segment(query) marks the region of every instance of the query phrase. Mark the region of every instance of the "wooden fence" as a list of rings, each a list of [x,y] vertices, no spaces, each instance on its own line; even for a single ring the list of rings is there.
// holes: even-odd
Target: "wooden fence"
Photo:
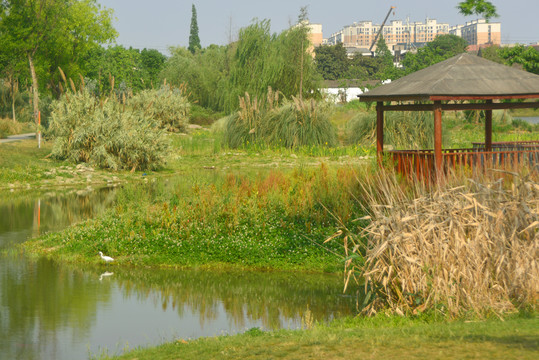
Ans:
[[[528,141],[522,142],[492,143],[492,151],[484,151],[485,147],[483,143],[474,143],[474,148],[468,149],[442,149],[443,167],[443,172],[446,173],[450,170],[483,171],[487,169],[498,169],[511,171],[515,171],[524,166],[539,168],[539,141]],[[398,171],[404,175],[409,176],[415,176],[422,179],[433,179],[435,172],[434,150],[398,150],[388,151],[392,158]]]

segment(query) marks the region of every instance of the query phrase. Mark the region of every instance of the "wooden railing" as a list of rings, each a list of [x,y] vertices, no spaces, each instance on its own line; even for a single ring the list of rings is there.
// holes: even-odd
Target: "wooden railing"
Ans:
[[[492,142],[492,150],[501,150],[511,148],[509,149],[522,150],[532,150],[539,147],[539,140],[534,140],[530,141],[525,141],[503,142]],[[472,143],[474,149],[485,149],[485,143],[479,142]]]
[[[487,169],[498,169],[514,171],[518,170],[521,166],[539,167],[539,141],[533,142],[525,142],[519,145],[518,143],[492,143],[493,151],[484,151],[484,144],[479,144],[476,148],[470,149],[446,149],[442,150],[443,165],[443,172],[446,173],[450,170],[462,170],[463,168],[470,171],[483,171]],[[397,150],[389,151],[394,162],[397,170],[404,175],[410,176],[414,176],[421,179],[433,179],[435,174],[434,159],[434,150]]]

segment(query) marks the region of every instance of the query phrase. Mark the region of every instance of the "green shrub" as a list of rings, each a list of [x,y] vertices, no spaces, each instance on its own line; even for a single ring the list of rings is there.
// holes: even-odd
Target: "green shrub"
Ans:
[[[221,118],[223,115],[223,113],[213,111],[213,110],[203,107],[197,104],[192,104],[190,110],[190,123],[200,125],[210,125]]]
[[[419,112],[386,112],[384,115],[384,143],[393,145],[394,148],[415,149],[419,149],[432,148],[434,140],[434,123],[432,117],[429,113]],[[359,144],[369,146],[374,145],[376,141],[376,113],[369,113],[367,114],[359,114],[348,122],[346,129],[346,140],[348,144]]]
[[[143,90],[127,100],[127,105],[135,110],[143,112],[146,116],[154,119],[164,128],[169,131],[185,131],[189,120],[189,115],[190,105],[187,99],[183,94],[183,88],[173,88],[167,85],[163,85],[160,89]]]
[[[144,112],[127,108],[113,97],[100,100],[85,91],[63,94],[60,99],[51,104],[51,116],[49,132],[54,137],[55,141],[51,155],[55,158],[68,160],[75,163],[86,162],[101,168],[140,170],[159,167],[164,163],[169,147],[164,130],[160,128],[158,122],[150,117]]]

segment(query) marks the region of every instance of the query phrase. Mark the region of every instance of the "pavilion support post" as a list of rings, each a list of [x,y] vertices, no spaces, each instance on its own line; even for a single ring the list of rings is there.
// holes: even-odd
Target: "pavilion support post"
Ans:
[[[492,151],[492,116],[493,114],[492,109],[489,109],[485,110],[485,151],[489,152]],[[492,105],[492,100],[487,100],[486,103]]]
[[[441,101],[435,101],[434,104],[434,148],[435,168],[435,172],[437,179],[441,179],[443,167],[442,146],[442,106]]]
[[[383,129],[384,127],[384,117],[383,102],[377,102],[376,110],[377,112],[377,126],[376,130],[377,142],[377,155],[379,166],[382,166],[383,151],[384,143],[383,139],[384,133]]]

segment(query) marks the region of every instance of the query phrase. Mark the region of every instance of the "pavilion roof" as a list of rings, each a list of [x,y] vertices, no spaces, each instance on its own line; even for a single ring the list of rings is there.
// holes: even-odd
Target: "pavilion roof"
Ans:
[[[412,100],[424,101],[441,100],[491,99],[516,98],[539,98],[539,75],[531,73],[487,60],[477,56],[463,53],[379,87],[359,96],[361,101],[389,101]]]

